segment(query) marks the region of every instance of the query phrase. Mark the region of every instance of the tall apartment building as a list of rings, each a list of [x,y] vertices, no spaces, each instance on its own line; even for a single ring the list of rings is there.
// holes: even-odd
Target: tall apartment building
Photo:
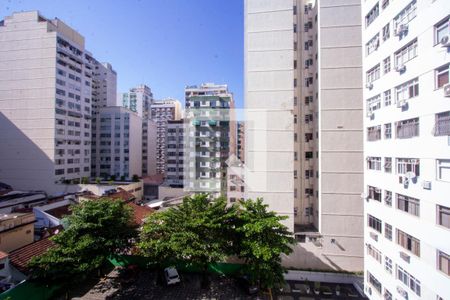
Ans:
[[[118,94],[118,105],[125,107],[136,113],[142,120],[142,129],[141,131],[143,144],[142,145],[142,176],[154,175],[156,171],[153,165],[152,157],[150,157],[154,152],[154,143],[152,139],[153,133],[148,130],[152,130],[153,126],[150,122],[151,117],[150,108],[154,100],[152,90],[147,85],[142,84],[128,90],[129,92]]]
[[[91,99],[92,107],[92,127],[91,168],[91,177],[100,177],[100,161],[102,160],[101,155],[105,156],[107,153],[100,153],[100,146],[97,139],[101,137],[100,130],[100,120],[98,116],[101,110],[105,107],[116,106],[117,104],[117,74],[110,63],[100,63],[94,59],[94,70],[92,76],[92,95]]]
[[[365,86],[364,93],[365,111],[364,126],[365,130],[364,153],[366,164],[364,175],[365,193],[365,265],[366,295],[371,299],[448,299],[450,292],[450,206],[449,198],[450,186],[450,96],[449,73],[450,57],[449,2],[444,0],[428,1],[381,1],[369,0],[362,3],[364,58]]]
[[[263,197],[270,209],[288,217],[286,224],[295,234],[299,242],[287,263],[305,268],[346,270],[355,271],[363,269],[363,204],[359,196],[363,190],[363,133],[361,31],[361,12],[360,1],[353,0],[331,1],[288,0],[272,1],[246,0],[245,6],[245,166],[246,198]]]
[[[185,136],[186,145],[185,149],[184,184],[185,189],[198,192],[209,192],[213,194],[226,193],[226,161],[235,151],[235,136],[232,125],[234,121],[229,117],[233,114],[230,109],[234,108],[233,96],[228,90],[227,85],[216,85],[212,83],[206,83],[199,86],[189,86],[185,88],[185,115],[186,119]]]
[[[245,163],[245,123],[244,121],[240,121],[238,122],[237,123],[237,143],[236,141],[237,149],[236,154],[238,159],[243,163]]]
[[[163,175],[166,170],[166,144],[167,122],[171,120],[179,120],[181,116],[181,105],[179,101],[175,99],[166,98],[168,99],[154,101],[150,107],[150,119],[154,121],[157,127],[156,140],[156,157],[157,163],[156,172]]]
[[[135,113],[126,108],[118,106],[113,106],[109,107],[101,107],[98,114],[96,148],[99,154],[96,161],[96,172],[93,176],[108,180],[112,177],[118,180],[130,180],[135,175],[142,176],[142,119]]]
[[[84,48],[84,37],[58,19],[46,19],[36,11],[12,14],[0,22],[0,70],[0,139],[2,143],[0,150],[0,180],[12,185],[15,189],[35,189],[44,190],[51,194],[60,192],[65,188],[57,183],[69,182],[79,182],[81,178],[90,176],[91,122],[91,94],[92,74],[94,70],[94,59]]]
[[[184,183],[184,155],[185,147],[184,120],[182,119],[180,120],[171,120],[167,121],[166,136],[166,163],[165,180],[168,185],[172,186],[183,187]]]

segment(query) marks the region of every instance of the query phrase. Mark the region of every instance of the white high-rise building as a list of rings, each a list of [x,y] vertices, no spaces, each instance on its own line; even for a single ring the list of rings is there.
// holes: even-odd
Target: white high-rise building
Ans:
[[[11,14],[0,22],[0,139],[2,143],[0,150],[0,180],[12,185],[15,189],[38,189],[53,194],[63,191],[65,187],[58,183],[71,182],[79,182],[81,178],[90,176],[91,140],[91,87],[95,61],[84,48],[84,37],[58,19],[46,19],[36,11]]]
[[[360,1],[352,0],[333,1],[291,0],[268,1],[246,0],[245,8],[245,199],[262,197],[272,210],[288,217],[285,223],[299,241],[291,255],[284,261],[285,265],[303,268],[361,271],[363,267],[363,205],[360,196],[363,191],[363,135],[361,21]]]
[[[365,194],[365,259],[364,263],[366,287],[365,292],[370,299],[450,299],[450,107],[449,65],[450,61],[450,34],[449,25],[450,3],[445,0],[427,1],[423,0],[383,1],[368,0],[362,2],[363,39],[364,93],[365,112],[364,121],[364,153],[366,166],[364,174]]]

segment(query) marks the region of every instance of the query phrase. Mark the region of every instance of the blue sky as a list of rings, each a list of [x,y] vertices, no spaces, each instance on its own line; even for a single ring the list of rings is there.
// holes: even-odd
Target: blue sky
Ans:
[[[18,11],[39,10],[44,17],[51,18],[57,17],[78,31],[85,37],[86,47],[98,60],[110,62],[118,74],[118,93],[143,82],[152,88],[155,98],[174,97],[184,102],[184,86],[205,82],[226,83],[234,94],[237,107],[242,107],[243,99],[243,1],[239,0],[103,0],[0,0],[0,18]]]

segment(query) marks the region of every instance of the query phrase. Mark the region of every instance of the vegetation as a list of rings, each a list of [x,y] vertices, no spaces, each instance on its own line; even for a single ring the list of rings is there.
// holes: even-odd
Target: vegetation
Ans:
[[[265,288],[269,288],[283,282],[284,269],[282,268],[280,255],[283,253],[287,254],[291,252],[289,245],[294,242],[292,235],[285,226],[280,223],[285,217],[278,216],[273,212],[268,212],[261,199],[243,201],[228,208],[225,198],[219,198],[211,201],[207,195],[202,194],[185,198],[180,206],[152,215],[147,219],[142,231],[139,247],[142,253],[159,264],[172,260],[181,260],[201,267],[206,276],[208,263],[222,261],[228,256],[234,255],[244,259],[247,265],[246,270],[254,282]]]
[[[139,182],[139,176],[135,174],[132,176],[132,181],[135,182]]]
[[[43,280],[47,282],[64,283],[68,280],[72,281],[81,280],[104,264],[109,256],[124,253],[130,249],[132,240],[136,236],[131,209],[124,202],[111,200],[106,198],[94,201],[87,201],[72,207],[72,214],[67,217],[68,227],[63,231],[51,238],[56,245],[41,256],[33,258],[29,265],[32,270],[33,278],[37,280]]]
[[[292,252],[290,246],[295,240],[285,226],[280,222],[288,218],[284,216],[278,216],[274,211],[267,211],[267,206],[260,198],[255,201],[251,200],[241,201],[236,226],[237,237],[236,241],[238,250],[236,254],[246,262],[246,268],[252,279],[263,288],[271,288],[284,282],[284,269],[281,265],[281,254],[288,254]]]
[[[89,178],[87,177],[82,177],[81,182],[83,184],[88,184],[89,182]]]

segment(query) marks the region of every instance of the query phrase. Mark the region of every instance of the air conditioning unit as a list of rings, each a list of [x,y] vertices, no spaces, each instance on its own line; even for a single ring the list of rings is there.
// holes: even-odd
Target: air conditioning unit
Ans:
[[[398,100],[397,105],[398,108],[401,108],[406,105],[406,100]]]
[[[444,90],[444,96],[446,97],[450,97],[450,84],[446,84],[446,86],[445,84],[443,88]]]
[[[446,34],[448,35],[443,36],[440,41],[441,46],[444,47],[450,47],[450,35]]]
[[[366,84],[366,88],[370,89],[369,90],[373,88],[373,84],[371,82],[367,82]]]
[[[422,184],[423,189],[425,189],[430,190],[431,188],[431,181],[423,181]]]
[[[402,287],[398,286],[397,287],[397,291],[404,299],[408,299],[408,294]]]
[[[417,177],[416,176],[415,172],[407,172],[405,175],[405,177],[409,179],[410,180],[412,180]]]
[[[404,65],[399,65],[396,67],[396,71],[400,73],[402,73],[406,71],[406,66]]]
[[[366,115],[368,115],[366,116],[370,118],[374,116],[374,112],[372,110],[368,110]]]

